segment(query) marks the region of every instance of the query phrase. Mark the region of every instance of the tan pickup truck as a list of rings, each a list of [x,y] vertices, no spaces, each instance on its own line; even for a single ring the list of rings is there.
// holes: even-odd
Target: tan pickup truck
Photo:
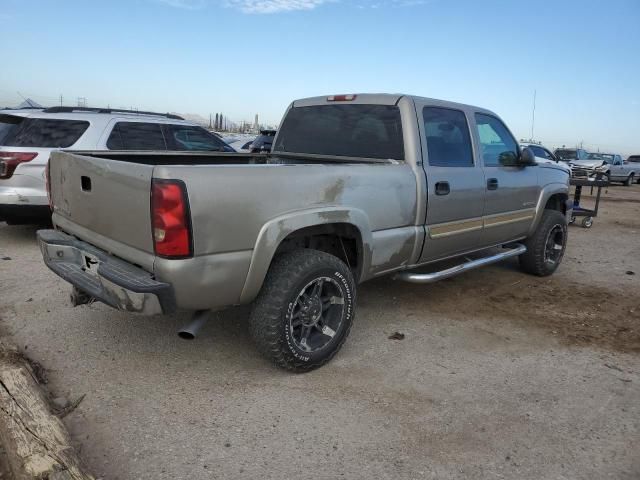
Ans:
[[[288,109],[269,154],[250,155],[217,153],[143,152],[54,152],[48,171],[54,229],[37,232],[45,264],[73,285],[77,305],[96,299],[118,309],[147,314],[171,313],[181,309],[196,312],[197,323],[211,310],[253,302],[250,327],[259,350],[279,366],[296,371],[306,371],[324,364],[338,351],[350,331],[356,310],[357,283],[392,273],[399,280],[427,283],[516,255],[525,271],[538,275],[553,274],[563,258],[567,236],[569,174],[556,164],[537,164],[532,151],[520,149],[513,135],[495,113],[472,106],[406,95],[364,94],[327,96],[297,100]],[[440,260],[460,258],[456,266],[438,267]],[[414,272],[415,267],[431,266],[431,273]]]

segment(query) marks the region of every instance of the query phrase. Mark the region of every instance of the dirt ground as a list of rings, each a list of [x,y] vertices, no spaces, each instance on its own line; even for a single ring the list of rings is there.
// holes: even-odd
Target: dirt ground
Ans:
[[[149,318],[126,315],[99,304],[72,309],[68,302],[69,286],[44,267],[34,239],[35,228],[0,225],[0,331],[45,368],[52,395],[73,400],[86,393],[83,402],[64,419],[86,462],[96,476],[111,479],[242,479],[335,478],[398,479],[509,478],[528,479],[640,479],[640,184],[630,188],[610,186],[591,230],[572,226],[565,262],[554,276],[542,279],[521,274],[513,260],[428,286],[405,284],[385,278],[360,285],[357,321],[343,350],[324,368],[306,375],[291,375],[274,369],[255,353],[247,334],[247,308],[219,312],[194,342],[185,342],[174,335],[187,316]],[[388,339],[396,331],[405,334],[404,340]]]

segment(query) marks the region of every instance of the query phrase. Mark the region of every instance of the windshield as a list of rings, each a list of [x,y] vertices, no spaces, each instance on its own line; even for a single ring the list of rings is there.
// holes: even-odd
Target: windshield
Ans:
[[[294,107],[287,114],[278,135],[278,141],[273,150],[277,152],[285,152],[367,158],[404,160],[404,147],[399,107],[389,105],[336,104],[305,107]]]
[[[576,150],[564,149],[558,149],[555,153],[558,158],[565,161],[572,160],[576,160],[577,158],[577,152]]]
[[[604,155],[597,153],[590,153],[587,158],[589,159],[587,160],[604,160]]]

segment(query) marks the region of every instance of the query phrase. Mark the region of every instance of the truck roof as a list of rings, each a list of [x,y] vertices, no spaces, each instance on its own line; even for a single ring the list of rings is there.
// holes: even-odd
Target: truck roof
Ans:
[[[311,97],[295,100],[292,104],[293,107],[313,106],[330,104],[338,102],[329,98],[341,97],[354,97],[343,101],[346,102],[354,104],[368,104],[391,105],[396,105],[404,96],[415,100],[424,101],[445,107],[463,109],[471,109],[480,112],[496,115],[495,113],[487,109],[471,105],[432,98],[398,93],[394,94],[384,93],[355,93],[357,94],[339,95],[328,95]],[[340,100],[339,103],[344,103]]]

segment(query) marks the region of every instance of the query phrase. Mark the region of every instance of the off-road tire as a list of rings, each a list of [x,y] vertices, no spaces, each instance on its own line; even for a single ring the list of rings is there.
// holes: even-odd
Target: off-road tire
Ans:
[[[527,248],[526,252],[519,256],[520,265],[521,269],[527,273],[538,276],[548,276],[554,273],[561,262],[564,255],[566,245],[568,228],[565,216],[561,212],[554,210],[546,209],[536,230],[524,243]],[[564,245],[559,257],[554,263],[550,263],[545,260],[545,251],[550,233],[556,226],[560,226],[564,236]]]
[[[302,249],[280,255],[274,259],[268,272],[261,290],[254,303],[249,321],[250,333],[259,351],[277,366],[295,372],[307,372],[319,367],[330,361],[343,345],[351,329],[355,314],[356,288],[352,273],[347,265],[336,257],[327,253],[310,249]],[[300,291],[315,278],[333,278],[341,290],[344,300],[340,325],[327,345],[317,352],[306,352],[297,347],[290,329],[289,316]]]

